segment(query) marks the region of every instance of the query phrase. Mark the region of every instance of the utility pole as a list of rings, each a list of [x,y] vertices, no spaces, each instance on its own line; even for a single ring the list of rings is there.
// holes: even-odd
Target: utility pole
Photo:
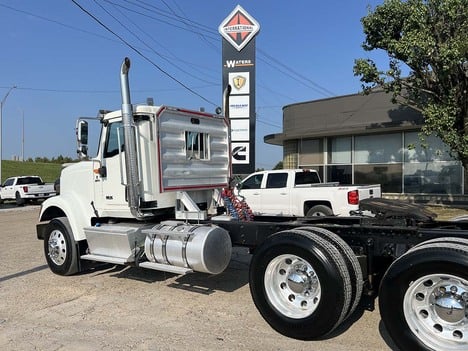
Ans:
[[[25,110],[21,109],[20,110],[22,114],[22,132],[21,134],[22,138],[21,155],[21,161],[24,162],[24,145],[25,141],[24,132],[24,111]]]
[[[3,141],[2,134],[2,114],[3,106],[6,100],[10,93],[13,89],[17,88],[16,86],[12,86],[7,92],[3,98],[0,102],[0,182],[2,181],[2,177],[1,173],[2,167],[1,168],[2,156],[2,145]]]

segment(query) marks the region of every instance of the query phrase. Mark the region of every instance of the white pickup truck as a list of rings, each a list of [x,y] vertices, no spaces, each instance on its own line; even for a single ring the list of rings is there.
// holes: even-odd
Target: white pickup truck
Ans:
[[[341,185],[337,183],[322,183],[319,174],[314,170],[292,169],[285,170],[260,171],[250,175],[237,185],[238,197],[245,200],[255,215],[294,216],[300,217],[321,216],[349,216],[351,211],[358,211],[359,201],[366,198],[381,198],[381,188],[379,184],[373,185]]]
[[[0,204],[6,200],[15,200],[18,206],[24,205],[26,201],[33,200],[35,201],[45,199],[56,195],[56,191],[54,189],[54,184],[45,184],[39,176],[20,176],[8,178],[0,188]]]

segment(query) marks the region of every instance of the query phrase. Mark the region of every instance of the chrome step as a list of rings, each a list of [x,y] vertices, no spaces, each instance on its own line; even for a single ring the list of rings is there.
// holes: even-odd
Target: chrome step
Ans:
[[[93,261],[104,262],[113,264],[117,264],[124,265],[130,262],[126,260],[127,259],[116,257],[107,256],[92,254],[85,254],[87,255],[83,255],[79,258]]]
[[[182,274],[192,273],[193,271],[192,269],[188,268],[169,265],[152,262],[143,262],[138,265],[140,267],[156,270],[168,272],[178,274]]]

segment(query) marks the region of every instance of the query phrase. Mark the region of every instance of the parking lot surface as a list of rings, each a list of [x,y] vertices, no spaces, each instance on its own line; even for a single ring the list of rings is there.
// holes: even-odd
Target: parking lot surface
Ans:
[[[0,350],[192,350],[314,350],[329,351],[395,350],[386,333],[377,310],[372,312],[360,310],[331,337],[320,341],[299,341],[282,336],[269,327],[255,308],[250,295],[248,283],[248,271],[250,256],[244,249],[236,249],[227,271],[215,276],[198,273],[181,276],[150,270],[102,264],[91,270],[75,276],[64,277],[53,274],[48,268],[43,253],[43,242],[36,239],[35,227],[39,211],[39,206],[28,206],[21,208],[0,208],[0,305]]]

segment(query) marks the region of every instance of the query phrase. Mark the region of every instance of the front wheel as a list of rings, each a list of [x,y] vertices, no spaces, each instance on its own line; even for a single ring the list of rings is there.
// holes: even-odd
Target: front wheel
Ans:
[[[286,336],[298,339],[309,340],[320,338],[334,330],[345,318],[350,307],[352,291],[351,280],[346,264],[336,247],[312,232],[300,230],[288,230],[276,234],[266,239],[260,247],[256,249],[250,265],[249,279],[251,294],[257,308],[265,320],[277,331]]]
[[[379,298],[379,303],[382,319],[391,337],[402,350],[424,350],[457,351],[468,350],[468,246],[463,244],[448,242],[435,242],[421,245],[409,251],[394,262],[384,275],[380,289]]]
[[[59,275],[71,275],[77,273],[79,270],[79,251],[76,243],[73,237],[71,228],[68,219],[64,217],[52,219],[48,225],[47,233],[44,238],[44,249],[45,255],[49,268],[55,273]]]

